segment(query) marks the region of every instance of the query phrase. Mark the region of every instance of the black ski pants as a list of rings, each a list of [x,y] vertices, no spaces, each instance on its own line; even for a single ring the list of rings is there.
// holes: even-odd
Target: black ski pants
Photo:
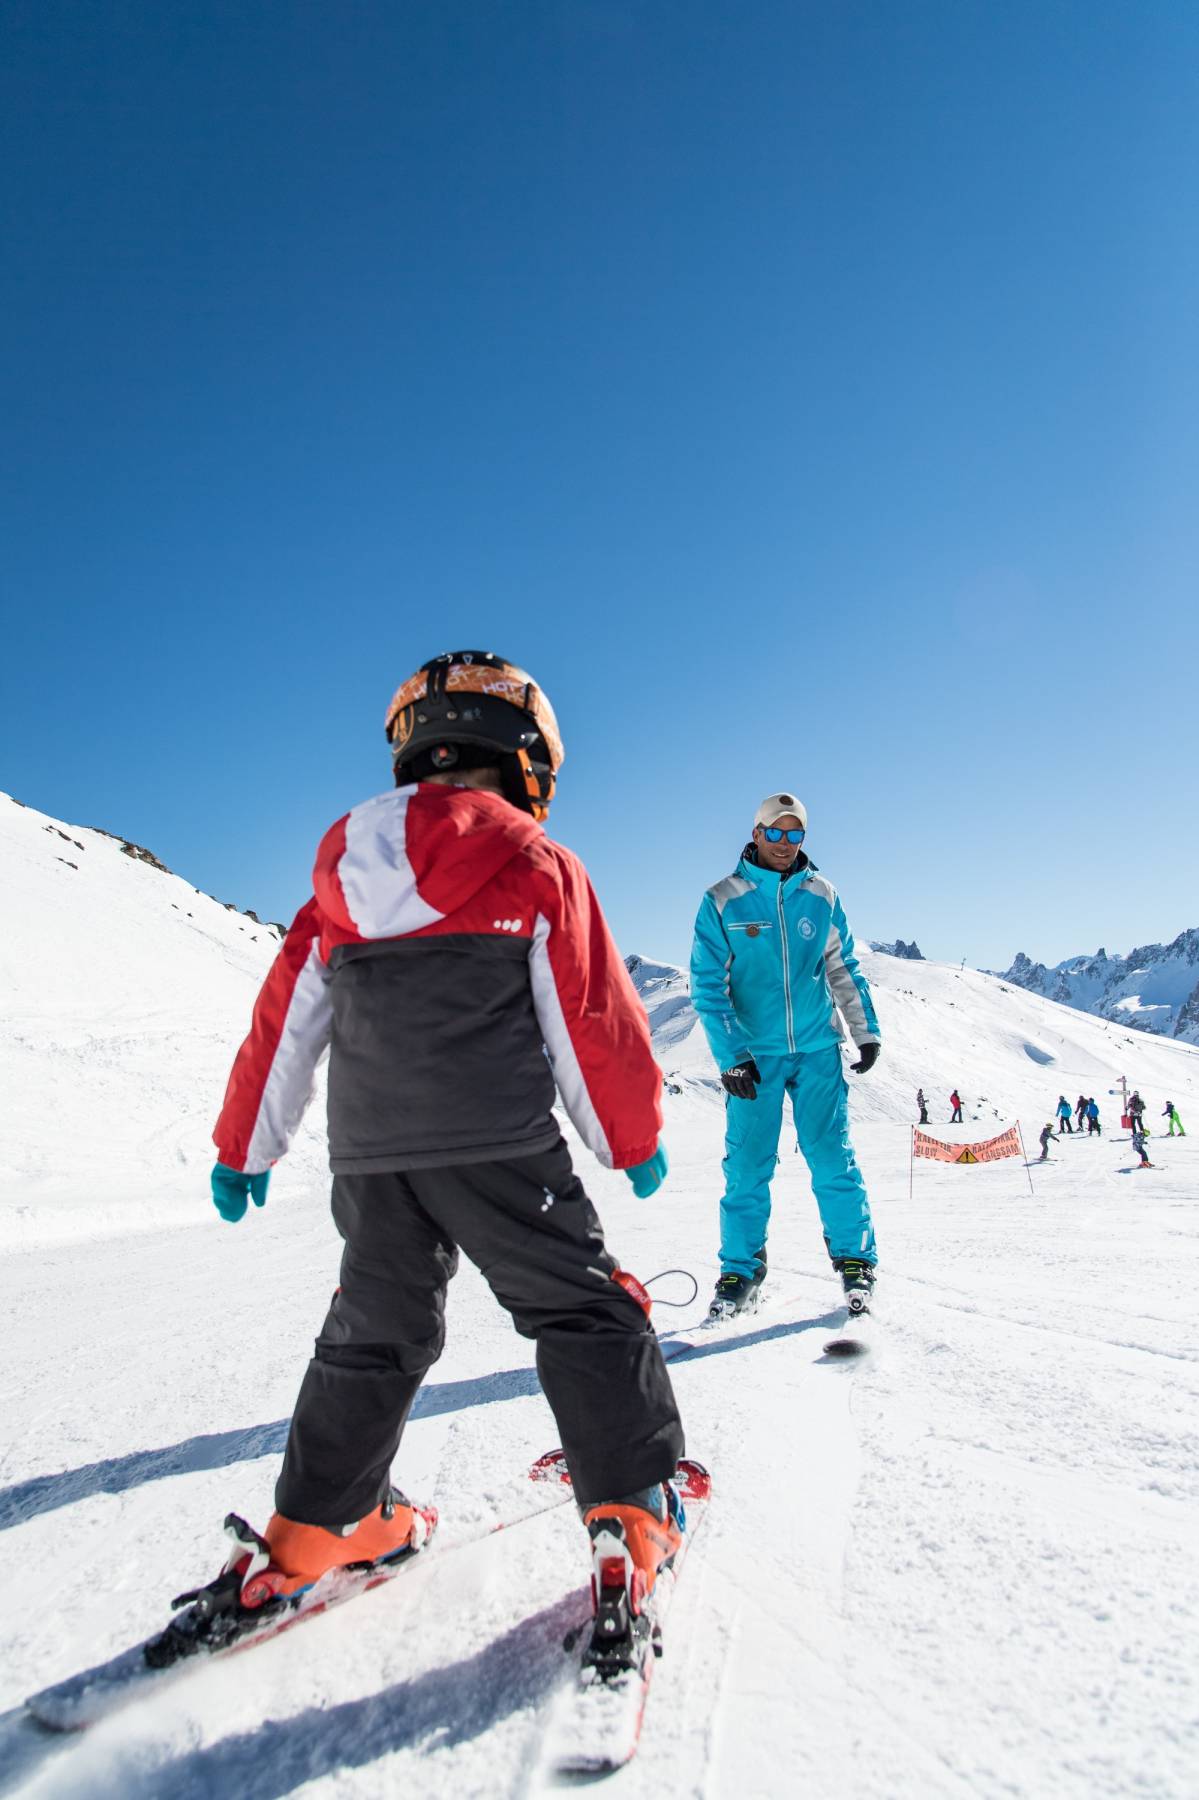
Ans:
[[[446,1289],[457,1268],[459,1246],[479,1268],[521,1335],[535,1341],[538,1376],[553,1412],[580,1504],[621,1497],[671,1477],[685,1446],[678,1410],[657,1339],[642,1308],[612,1276],[618,1265],[605,1248],[599,1220],[561,1140],[548,1152],[517,1158],[398,1172],[334,1176],[331,1208],[344,1244],[340,1282],[300,1389],[275,1497],[278,1512],[296,1521],[337,1527],[368,1515],[388,1493],[392,1462],[420,1383],[444,1346]]]

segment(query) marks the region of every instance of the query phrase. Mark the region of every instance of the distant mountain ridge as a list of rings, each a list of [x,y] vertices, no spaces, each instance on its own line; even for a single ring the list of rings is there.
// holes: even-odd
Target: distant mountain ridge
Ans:
[[[1135,1029],[1191,1043],[1199,1043],[1199,928],[1188,928],[1170,943],[1139,946],[1124,956],[1109,956],[1102,946],[1093,956],[1075,956],[1049,967],[1020,952],[1000,980],[1052,1000]]]

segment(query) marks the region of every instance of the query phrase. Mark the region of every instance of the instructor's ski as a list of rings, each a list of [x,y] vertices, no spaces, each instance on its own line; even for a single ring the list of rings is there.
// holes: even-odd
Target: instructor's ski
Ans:
[[[825,1356],[834,1360],[848,1360],[868,1356],[876,1345],[876,1322],[868,1310],[850,1311],[845,1323],[838,1335],[826,1341],[823,1348]]]
[[[664,1359],[669,1362],[711,1351],[721,1343],[748,1336],[758,1328],[769,1329],[773,1318],[761,1319],[762,1312],[773,1315],[790,1307],[802,1304],[801,1295],[784,1292],[776,1294],[772,1291],[756,1297],[752,1306],[732,1315],[709,1315],[693,1326],[680,1328],[662,1335],[660,1345]]]

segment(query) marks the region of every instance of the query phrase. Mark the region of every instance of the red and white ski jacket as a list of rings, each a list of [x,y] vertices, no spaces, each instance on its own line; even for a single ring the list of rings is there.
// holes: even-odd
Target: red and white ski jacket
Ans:
[[[582,863],[525,814],[491,792],[424,783],[393,790],[352,809],[322,839],[314,871],[314,896],[298,913],[257,998],[250,1033],[236,1057],[214,1138],[222,1164],[261,1173],[286,1152],[311,1098],[318,1062],[330,1052],[328,1118],[331,1168],[347,1174],[534,1155],[559,1137],[551,1111],[555,1082],[575,1127],[605,1167],[629,1168],[652,1156],[661,1126],[661,1073],[652,1056],[647,1018],[611,937]]]

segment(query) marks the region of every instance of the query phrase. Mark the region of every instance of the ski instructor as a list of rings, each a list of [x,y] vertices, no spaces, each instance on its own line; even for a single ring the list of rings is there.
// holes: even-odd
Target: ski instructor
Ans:
[[[709,1315],[717,1319],[755,1308],[767,1265],[766,1239],[785,1098],[789,1100],[819,1209],[826,1243],[852,1313],[868,1311],[877,1258],[868,1196],[849,1140],[847,1088],[842,1070],[840,1012],[858,1052],[854,1073],[868,1073],[880,1053],[879,1027],[868,986],[858,966],[846,916],[836,891],[802,850],[807,826],[806,808],[791,792],[777,792],[762,800],[736,870],[707,891],[698,910],[691,960],[691,994],[726,1089],[725,1190],[721,1205],[720,1273]]]
[[[327,831],[316,855],[313,896],[297,915],[260,992],[215,1131],[214,1205],[229,1224],[265,1200],[270,1167],[288,1150],[326,1050],[333,1219],[344,1242],[340,1280],[297,1399],[271,1517],[255,1553],[275,1594],[294,1595],[338,1567],[385,1562],[419,1544],[434,1521],[391,1486],[390,1467],[420,1384],[444,1346],[446,1290],[462,1249],[479,1268],[520,1334],[537,1342],[537,1370],[554,1416],[595,1557],[626,1557],[632,1615],[682,1541],[683,1516],[673,1478],[684,1445],[679,1416],[643,1289],[612,1257],[554,1116],[555,1082],[584,1142],[606,1167],[623,1170],[641,1198],[660,1187],[668,1164],[659,1140],[661,1075],[652,1055],[648,1024],[580,861],[543,831],[564,753],[553,709],[527,674],[488,652],[436,656],[399,687],[386,716],[396,786],[354,807]]]

